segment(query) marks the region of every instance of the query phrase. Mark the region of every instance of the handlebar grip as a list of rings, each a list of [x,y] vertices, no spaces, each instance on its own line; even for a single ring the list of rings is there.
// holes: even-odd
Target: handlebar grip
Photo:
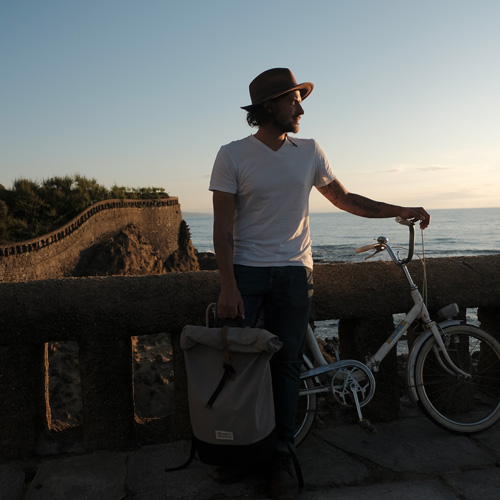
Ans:
[[[369,244],[371,245],[366,245],[355,249],[355,252],[356,254],[364,252],[369,251],[375,248],[375,244]]]
[[[413,226],[413,222],[409,221],[410,220],[405,219],[402,217],[399,216],[394,220],[400,224],[408,226]]]

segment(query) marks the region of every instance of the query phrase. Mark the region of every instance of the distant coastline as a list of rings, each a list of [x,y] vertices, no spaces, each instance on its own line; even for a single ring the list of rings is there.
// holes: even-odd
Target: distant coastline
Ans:
[[[212,217],[212,213],[210,212],[183,212],[183,217]]]

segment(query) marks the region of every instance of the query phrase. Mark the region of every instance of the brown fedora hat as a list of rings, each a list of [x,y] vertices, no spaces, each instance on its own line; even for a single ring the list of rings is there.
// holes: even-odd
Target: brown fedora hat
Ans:
[[[280,96],[290,91],[299,90],[303,101],[310,93],[315,86],[309,82],[298,84],[294,76],[290,70],[286,68],[273,68],[262,73],[258,76],[250,83],[249,88],[252,104],[241,108],[248,111],[254,106],[261,104],[266,101]]]

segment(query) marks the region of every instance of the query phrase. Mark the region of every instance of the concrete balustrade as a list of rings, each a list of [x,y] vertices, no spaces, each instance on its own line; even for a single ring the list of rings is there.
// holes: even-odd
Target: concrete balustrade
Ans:
[[[149,428],[161,427],[162,438],[179,439],[189,435],[186,382],[182,353],[179,348],[179,336],[184,324],[204,324],[206,305],[215,300],[218,283],[218,272],[204,271],[149,276],[72,278],[0,284],[0,416],[0,455],[11,458],[36,454],[40,436],[50,436],[57,440],[57,431],[52,427],[48,389],[47,341],[77,341],[79,348],[83,409],[83,445],[85,449],[121,449],[139,444]],[[388,262],[317,265],[314,272],[315,290],[312,318],[316,320],[340,319],[339,327],[343,356],[363,358],[370,349],[381,344],[391,333],[393,314],[407,311],[412,306],[407,283],[398,267]],[[427,260],[429,310],[436,310],[452,302],[457,302],[461,309],[477,308],[483,327],[500,339],[500,255],[475,257],[459,257]],[[170,332],[174,353],[175,387],[175,414],[159,422],[145,422],[134,416],[134,409],[131,336]],[[397,418],[399,401],[394,351],[383,364],[377,380],[377,395],[367,409],[373,419]],[[422,281],[422,269],[417,261],[409,267],[419,285]]]

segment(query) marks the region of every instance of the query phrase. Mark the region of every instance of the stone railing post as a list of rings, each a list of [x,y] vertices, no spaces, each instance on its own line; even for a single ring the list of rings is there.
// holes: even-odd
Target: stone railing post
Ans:
[[[83,428],[85,444],[89,450],[102,448],[113,449],[121,449],[135,444],[132,353],[131,338],[107,341],[94,339],[79,340],[79,356],[83,410]]]
[[[349,319],[340,319],[339,324],[340,353],[341,359],[355,359],[362,362],[366,362],[366,355],[374,354],[393,331],[393,317],[389,316]],[[365,417],[374,418],[379,421],[386,421],[396,419],[399,413],[400,385],[397,374],[397,356],[396,349],[392,349],[380,366],[379,372],[375,374],[376,386],[376,392],[372,400],[362,411]]]
[[[190,418],[187,397],[187,376],[184,358],[184,354],[180,346],[180,332],[171,334],[171,340],[173,356],[174,372],[175,376],[174,395],[175,414],[173,416],[173,426],[172,430],[173,436],[176,440],[189,439],[192,433],[190,422]]]
[[[6,458],[35,455],[39,436],[48,429],[50,418],[50,408],[48,399],[47,344],[33,344],[21,345],[17,344],[8,346],[0,345],[0,449]]]
[[[500,342],[500,307],[479,307],[478,310],[478,318],[480,322],[482,328],[486,331],[491,334]]]

